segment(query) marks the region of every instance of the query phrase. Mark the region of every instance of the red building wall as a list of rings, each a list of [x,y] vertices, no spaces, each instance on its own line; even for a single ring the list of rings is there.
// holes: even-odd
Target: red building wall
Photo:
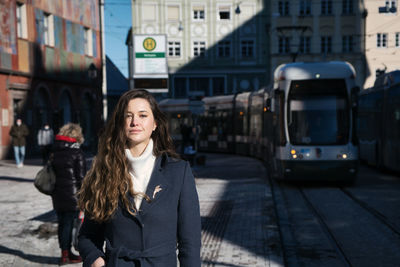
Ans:
[[[84,131],[86,141],[83,149],[94,150],[97,142],[96,134],[102,125],[102,97],[101,84],[102,78],[100,20],[98,0],[72,0],[68,1],[60,0],[1,0],[0,5],[0,156],[0,160],[10,155],[10,138],[8,134],[17,116],[21,117],[30,129],[30,135],[28,139],[27,155],[34,155],[38,150],[36,139],[37,132],[45,121],[50,123],[56,132],[64,124],[68,122],[80,123]],[[18,36],[17,30],[18,24],[18,15],[17,11],[19,6],[26,10],[26,36]],[[53,36],[53,42],[45,43],[45,17],[52,18],[53,29],[47,33]],[[85,32],[89,32],[92,40],[92,54],[85,53]]]

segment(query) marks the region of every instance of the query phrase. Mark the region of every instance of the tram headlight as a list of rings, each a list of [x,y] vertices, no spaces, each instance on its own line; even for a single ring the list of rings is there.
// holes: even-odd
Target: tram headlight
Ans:
[[[338,154],[337,157],[339,159],[347,159],[348,157],[349,156],[345,153],[341,154]]]
[[[296,156],[298,155],[294,154],[292,155],[293,159],[296,159],[298,157]]]
[[[296,153],[296,150],[294,149],[293,149],[289,152],[293,155],[297,154]]]

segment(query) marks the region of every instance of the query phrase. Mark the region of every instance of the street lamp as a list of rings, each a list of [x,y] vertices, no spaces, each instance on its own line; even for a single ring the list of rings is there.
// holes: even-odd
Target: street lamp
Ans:
[[[235,10],[235,13],[239,15],[241,13],[240,6],[239,5],[243,2],[239,2],[238,4],[237,2],[237,6]]]
[[[93,63],[91,63],[88,69],[88,77],[91,79],[93,79],[97,78],[97,69]]]

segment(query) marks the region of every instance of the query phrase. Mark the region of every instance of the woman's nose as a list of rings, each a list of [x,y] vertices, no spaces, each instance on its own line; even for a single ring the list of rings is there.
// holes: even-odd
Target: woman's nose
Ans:
[[[130,125],[133,126],[137,125],[137,120],[133,115],[131,121]]]

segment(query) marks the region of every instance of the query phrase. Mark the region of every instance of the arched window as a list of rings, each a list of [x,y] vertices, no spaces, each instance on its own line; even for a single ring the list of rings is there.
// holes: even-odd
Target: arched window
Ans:
[[[95,143],[96,135],[93,131],[93,124],[94,124],[93,120],[94,116],[92,116],[94,107],[93,102],[93,100],[89,93],[85,93],[83,98],[80,116],[80,124],[83,130],[84,137],[85,139],[84,146],[85,146],[90,150],[96,149],[95,148]]]
[[[72,115],[71,98],[69,93],[66,89],[62,94],[59,100],[59,123],[60,123],[59,127],[67,123],[72,122]]]

